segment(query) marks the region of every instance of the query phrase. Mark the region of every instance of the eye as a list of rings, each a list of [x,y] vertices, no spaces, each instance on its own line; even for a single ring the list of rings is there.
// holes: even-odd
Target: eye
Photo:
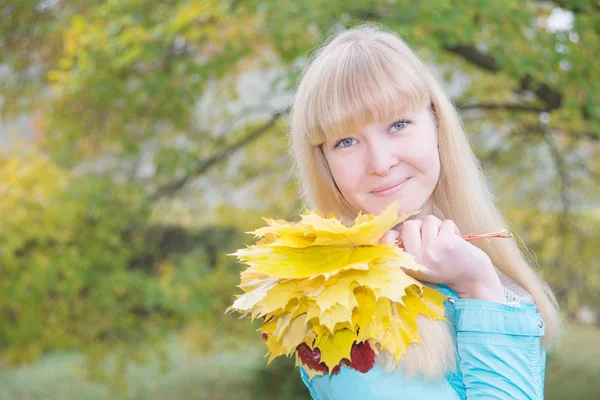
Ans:
[[[334,148],[338,148],[339,147],[343,148],[351,146],[353,143],[354,139],[350,138],[343,138],[336,142],[336,143],[334,146]]]
[[[404,119],[394,122],[390,127],[390,129],[399,131],[400,130],[404,129],[410,122],[410,121]]]

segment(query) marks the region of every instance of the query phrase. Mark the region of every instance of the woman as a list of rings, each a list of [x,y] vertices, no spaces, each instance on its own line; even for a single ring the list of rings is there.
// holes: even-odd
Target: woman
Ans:
[[[457,111],[432,72],[399,36],[372,26],[363,25],[336,35],[317,52],[304,71],[293,103],[290,136],[291,152],[306,204],[326,215],[333,213],[349,225],[359,212],[378,214],[394,201],[401,203],[401,215],[421,210],[419,214],[387,233],[381,240],[402,240],[406,250],[431,272],[425,273],[405,272],[450,296],[445,305],[447,321],[434,321],[421,316],[418,320],[421,344],[412,344],[398,366],[387,350],[378,354],[375,367],[364,374],[345,366],[335,375],[316,376],[312,379],[301,369],[302,378],[314,399],[397,399],[414,397],[442,399],[488,398],[511,399],[542,399],[546,350],[557,341],[562,325],[555,298],[547,285],[536,273],[519,249],[514,239],[493,239],[488,242],[469,243],[460,237],[460,232],[473,233],[495,232],[508,226],[495,205],[480,166],[463,131]]]

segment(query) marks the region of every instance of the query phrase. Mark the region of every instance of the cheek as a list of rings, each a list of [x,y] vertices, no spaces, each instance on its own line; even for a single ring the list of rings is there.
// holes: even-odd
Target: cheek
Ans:
[[[436,146],[435,149],[430,150],[428,153],[428,173],[436,182],[439,177],[440,171],[440,163],[439,154]]]
[[[346,159],[336,159],[334,160],[330,160],[329,164],[332,175],[338,187],[344,196],[350,195],[359,188],[362,178],[362,171],[360,167],[361,164],[357,162],[351,162]]]
[[[419,143],[414,145],[410,154],[411,163],[420,173],[429,177],[432,179],[437,179],[440,171],[440,163],[437,145],[434,141],[422,141]]]

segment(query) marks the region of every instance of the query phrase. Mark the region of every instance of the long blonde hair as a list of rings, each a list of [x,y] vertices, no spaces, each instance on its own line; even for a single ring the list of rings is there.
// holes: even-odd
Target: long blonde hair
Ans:
[[[320,145],[329,137],[340,137],[345,133],[372,121],[391,120],[401,111],[412,111],[430,107],[436,119],[441,169],[439,180],[433,193],[435,206],[445,218],[453,219],[462,233],[493,232],[505,228],[507,224],[497,207],[487,184],[479,161],[474,154],[463,129],[459,114],[436,76],[398,35],[369,24],[344,31],[330,38],[313,56],[304,71],[293,102],[290,123],[290,151],[294,165],[294,171],[299,178],[302,198],[306,206],[326,214],[333,213],[347,223],[353,221],[359,211],[350,205],[337,188]],[[546,349],[558,342],[562,325],[557,303],[549,286],[538,276],[533,267],[533,261],[521,251],[515,238],[473,243],[487,253],[495,266],[522,286],[532,295],[545,323],[545,335],[541,340]],[[398,367],[408,375],[437,379],[455,368],[456,357],[453,331],[447,323],[419,317],[419,322],[422,345],[411,346]],[[378,355],[378,363],[388,371],[397,367],[388,353],[383,352]]]

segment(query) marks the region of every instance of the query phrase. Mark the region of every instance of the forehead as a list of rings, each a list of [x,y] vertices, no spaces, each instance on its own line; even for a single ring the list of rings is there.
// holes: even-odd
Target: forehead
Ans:
[[[313,145],[318,145],[332,138],[338,138],[363,126],[375,123],[391,122],[395,120],[425,109],[431,105],[431,98],[426,83],[415,77],[404,78],[401,74],[390,73],[375,79],[369,75],[369,71],[364,71],[357,80],[353,75],[337,76],[331,81],[325,82],[320,90],[316,90],[311,100],[312,104],[306,117],[309,133],[309,139]]]

